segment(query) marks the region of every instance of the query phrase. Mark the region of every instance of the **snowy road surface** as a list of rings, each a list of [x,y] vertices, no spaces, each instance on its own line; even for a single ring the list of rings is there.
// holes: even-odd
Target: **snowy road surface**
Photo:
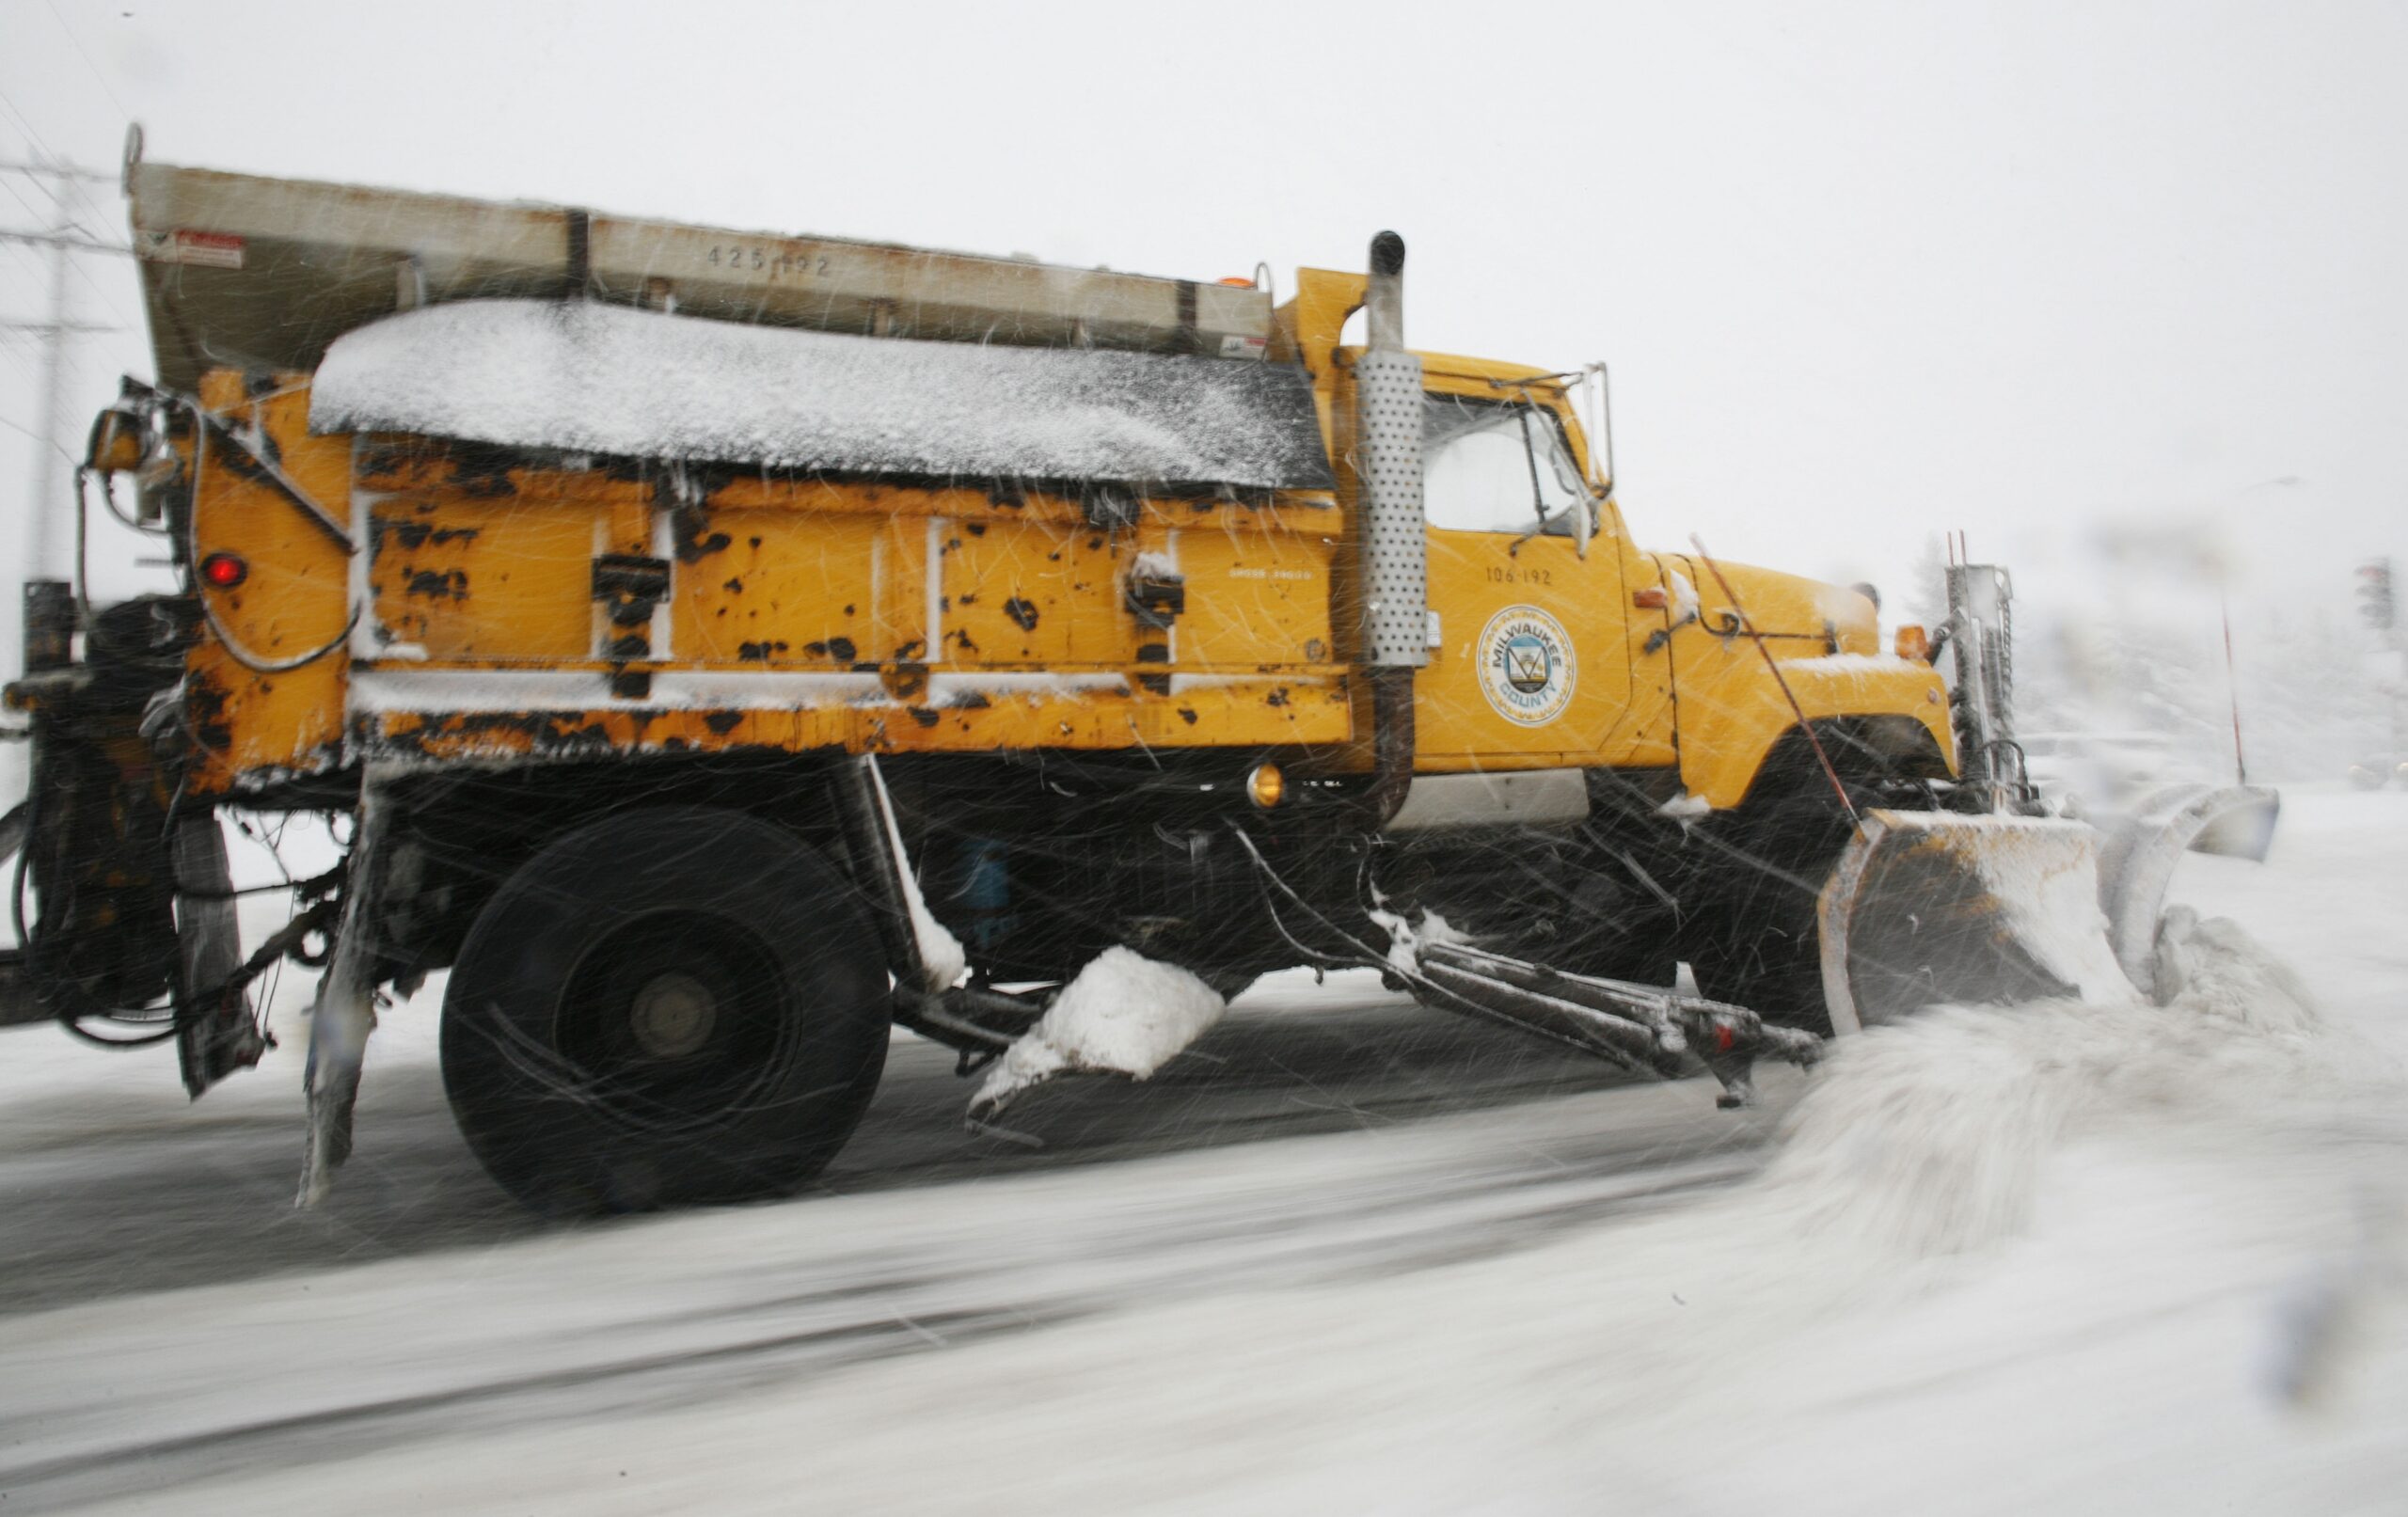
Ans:
[[[1858,1040],[1811,1078],[1773,1071],[1764,1112],[1717,1114],[1708,1084],[1642,1085],[1504,1034],[1417,1011],[1360,977],[1269,982],[1149,1084],[1069,1081],[1012,1110],[1041,1152],[963,1136],[949,1054],[900,1041],[874,1112],[819,1194],[775,1206],[559,1228],[531,1224],[483,1180],[451,1128],[432,1062],[432,1000],[392,1014],[372,1056],[357,1156],[324,1212],[287,1210],[299,1150],[296,1027],[268,1067],[188,1107],[163,1059],[85,1052],[45,1028],[0,1034],[0,1515],[83,1507],[165,1511],[2372,1511],[2408,1510],[2408,796],[2295,795],[2270,865],[2191,861],[2176,893],[2242,921],[2305,980],[2320,1015],[2299,1016],[2277,972],[2230,955],[2190,1004],[1936,1014]]]

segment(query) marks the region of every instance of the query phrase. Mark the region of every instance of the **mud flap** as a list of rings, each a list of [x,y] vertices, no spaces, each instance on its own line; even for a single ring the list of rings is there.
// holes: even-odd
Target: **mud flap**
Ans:
[[[211,1003],[189,1006],[180,1018],[177,1043],[182,1082],[194,1098],[233,1071],[257,1065],[267,1045],[247,995],[240,987],[227,988],[243,962],[229,862],[220,824],[213,813],[181,822],[172,845],[177,893],[178,997],[212,997]]]
[[[1834,1031],[1846,1035],[1935,1003],[2010,1003],[2055,997],[2130,999],[2134,989],[2109,943],[2107,918],[2099,904],[2099,831],[2074,820],[1868,811],[1819,899],[1823,982]]]
[[[340,920],[313,1012],[304,1081],[308,1114],[308,1132],[296,1206],[305,1209],[320,1204],[331,1191],[335,1172],[347,1161],[353,1149],[353,1120],[366,1044],[377,1022],[374,1003],[377,954],[373,936],[383,904],[379,897],[386,877],[385,840],[390,803],[384,791],[388,777],[372,765],[363,782]]]
[[[52,1013],[35,991],[26,971],[23,948],[0,949],[0,1027],[52,1020]],[[0,879],[15,885],[15,857],[26,844],[30,814],[28,805],[22,802],[0,818]]]

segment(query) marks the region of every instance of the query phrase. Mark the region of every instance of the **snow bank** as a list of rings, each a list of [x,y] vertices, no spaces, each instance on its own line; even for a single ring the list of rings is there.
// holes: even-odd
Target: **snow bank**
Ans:
[[[1022,1093],[1054,1076],[1069,1072],[1118,1073],[1142,1082],[1215,1024],[1227,1006],[1223,997],[1191,972],[1115,945],[1088,963],[1059,995],[1036,1026],[1012,1045],[980,1086],[972,1103],[973,1114],[990,1116]]]
[[[1294,366],[1117,352],[986,346],[744,325],[593,303],[500,299],[441,304],[396,315],[349,332],[330,345],[313,382],[310,423],[317,432],[390,431],[626,456],[737,463],[804,471],[1319,488],[1331,484],[1307,375]]]
[[[595,1513],[776,1509],[807,1488],[825,1505],[999,1513],[1354,1511],[1510,1517],[1595,1509],[1660,1513],[2124,1510],[2381,1511],[2399,1486],[2398,1393],[2361,1414],[2345,1453],[2327,1429],[2289,1428],[2233,1369],[2292,1250],[2330,1227],[2329,1172],[2285,1183],[2298,1151],[2249,1141],[2270,1100],[2313,1085],[2315,1051],[2283,1030],[2315,1026],[2305,1005],[2258,1007],[2234,1023],[2221,992],[2182,1007],[2032,1007],[1938,1013],[1852,1039],[1809,1095],[1772,1169],[1735,1189],[1612,1217],[1526,1250],[1459,1220],[1464,1264],[1396,1273],[1358,1269],[1243,1296],[1171,1280],[1138,1307],[1054,1320],[1025,1276],[958,1298],[1011,1322],[974,1340],[692,1404],[685,1396],[488,1432],[467,1428],[345,1460],[254,1468],[174,1493],[183,1509],[248,1512],[341,1497],[364,1509],[516,1509],[571,1499]],[[1233,1238],[1302,1260],[1328,1240],[1274,1206],[1258,1177],[1185,1157],[994,1196],[926,1193],[927,1257],[955,1262],[1059,1239],[1059,1198],[1084,1193],[1124,1232],[1077,1234],[1081,1252],[1054,1264],[1054,1284],[1112,1274],[1150,1242],[1191,1258]],[[1350,1171],[1347,1149],[1259,1145],[1254,1158],[1311,1175],[1326,1205],[1367,1233],[1425,1203],[1426,1177]],[[2279,976],[2242,939],[2208,932],[2202,983],[2232,989]],[[949,1335],[911,1271],[853,1292]],[[2054,1175],[2051,1213],[2011,1248],[1999,1246],[2032,1215],[2044,1171]],[[657,1276],[628,1256],[611,1276],[657,1301]],[[719,1228],[792,1224],[776,1209],[708,1221]],[[1418,1140],[1410,1129],[1380,1132],[1354,1161]],[[1521,1142],[1545,1143],[1528,1107],[1511,1114]],[[2107,1145],[2103,1119],[2140,1109]],[[1162,970],[1118,949],[1130,975]],[[935,1429],[951,1457],[922,1458]]]
[[[2403,1099],[2397,1071],[2352,1034],[2402,1043],[2398,950],[2408,813],[2352,804],[2314,837],[2293,811],[2273,865],[2193,860],[2237,913],[2314,971],[2322,1015],[2278,963],[2226,922],[2176,922],[2187,988],[2172,1004],[1941,1009],[1846,1039],[1812,1078],[1773,1070],[1767,1088],[1806,1089],[1769,1168],[1742,1184],[1675,1193],[1624,1141],[1689,1157],[1720,1122],[1694,1086],[1615,1088],[1473,1114],[1088,1167],[671,1218],[387,1260],[349,1272],[105,1303],[0,1330],[0,1399],[20,1384],[27,1462],[105,1417],[124,1465],[217,1437],[224,1468],[122,1510],[528,1511],[789,1510],[803,1489],[820,1508],[989,1513],[1345,1511],[1491,1517],[1576,1511],[1851,1517],[1863,1511],[2388,1513],[2408,1482],[2408,1364],[2398,1316],[2354,1342],[2335,1403],[2307,1417],[2254,1372],[2281,1331],[2285,1287],[2353,1239],[2362,1209],[2400,1200]],[[876,1316],[943,1346],[832,1370],[751,1373],[725,1347],[818,1339]],[[698,1349],[666,1385],[591,1378],[584,1366]],[[328,1443],[322,1429],[357,1406],[405,1406],[417,1421]],[[515,1387],[585,1381],[594,1401],[513,1405]],[[1531,1201],[1511,1214],[1448,1210],[1447,1194]],[[483,1332],[484,1365],[451,1340]],[[316,1442],[267,1443],[263,1421]]]

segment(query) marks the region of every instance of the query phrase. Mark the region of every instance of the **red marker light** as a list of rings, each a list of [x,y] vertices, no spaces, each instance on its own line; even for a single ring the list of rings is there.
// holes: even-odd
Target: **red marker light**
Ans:
[[[248,568],[246,561],[233,553],[220,552],[208,555],[199,561],[199,576],[210,587],[221,590],[231,590],[243,584],[247,577]]]

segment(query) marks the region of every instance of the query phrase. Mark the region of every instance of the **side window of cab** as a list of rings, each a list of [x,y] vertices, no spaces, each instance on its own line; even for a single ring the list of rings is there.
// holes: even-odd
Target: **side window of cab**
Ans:
[[[1491,401],[1433,393],[1425,395],[1423,446],[1425,511],[1429,526],[1444,529],[1574,536],[1591,496],[1553,413],[1525,402]]]

